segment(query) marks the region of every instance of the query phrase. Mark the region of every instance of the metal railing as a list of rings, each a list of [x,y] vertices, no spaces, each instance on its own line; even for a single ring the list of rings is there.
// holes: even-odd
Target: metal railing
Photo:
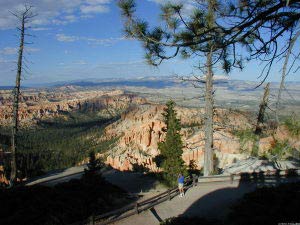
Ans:
[[[175,187],[157,195],[147,199],[140,202],[138,202],[132,203],[122,208],[115,210],[99,215],[95,215],[85,220],[71,224],[74,225],[85,225],[89,224],[104,225],[112,223],[123,219],[133,215],[138,214],[141,212],[151,208],[154,206],[159,204],[165,201],[170,200],[178,194],[179,192],[177,187]],[[190,184],[191,180],[189,178],[185,183],[185,189],[189,189],[194,184]]]

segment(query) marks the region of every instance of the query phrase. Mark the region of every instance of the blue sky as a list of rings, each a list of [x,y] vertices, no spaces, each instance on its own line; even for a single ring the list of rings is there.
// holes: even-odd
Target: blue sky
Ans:
[[[122,21],[119,10],[116,5],[116,1],[110,0],[30,0],[25,3],[33,5],[38,14],[31,23],[33,29],[29,32],[36,37],[27,37],[27,42],[32,40],[33,44],[26,47],[25,55],[29,72],[24,74],[23,84],[33,84],[72,80],[112,78],[124,78],[152,76],[188,75],[192,73],[196,74],[201,73],[193,68],[194,62],[190,60],[186,61],[179,58],[166,62],[157,68],[149,66],[144,62],[144,52],[139,42],[124,38],[122,31]],[[15,18],[8,12],[18,10],[25,2],[21,0],[8,1],[0,0],[0,85],[13,85],[16,73],[15,68],[16,54],[18,41]],[[140,15],[152,24],[159,23],[158,12],[162,0],[137,0]],[[256,62],[250,62],[242,72],[235,70],[230,75],[230,79],[256,80],[262,67]],[[278,82],[280,75],[280,62],[273,69],[270,80]],[[291,74],[288,80],[299,81],[299,74]]]

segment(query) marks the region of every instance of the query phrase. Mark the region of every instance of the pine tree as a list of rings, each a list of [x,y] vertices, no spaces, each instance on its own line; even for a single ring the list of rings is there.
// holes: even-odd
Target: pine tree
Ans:
[[[273,62],[288,51],[291,40],[298,23],[300,16],[300,1],[287,1],[270,0],[266,1],[248,0],[231,1],[209,0],[174,1],[165,1],[161,8],[161,22],[153,27],[146,21],[137,16],[136,0],[119,0],[118,4],[121,9],[121,13],[124,19],[124,32],[127,37],[139,40],[145,49],[145,59],[150,65],[159,66],[162,62],[176,57],[180,55],[184,58],[192,58],[196,63],[195,68],[199,68],[199,74],[182,80],[191,81],[196,86],[201,87],[201,83],[205,83],[205,102],[204,129],[205,133],[204,176],[211,175],[214,167],[213,162],[214,100],[214,78],[214,71],[230,73],[233,68],[243,69],[243,61],[256,60],[262,60],[265,64],[260,76],[263,78],[259,86],[264,82],[270,73]],[[281,49],[279,42],[284,43],[288,43]],[[285,34],[287,38],[282,39]]]
[[[177,182],[177,177],[179,173],[186,174],[186,168],[182,159],[183,148],[183,144],[181,138],[180,132],[181,128],[180,121],[176,116],[175,108],[175,103],[172,101],[168,101],[166,105],[168,107],[164,110],[165,112],[163,114],[166,127],[164,130],[166,133],[166,137],[164,141],[159,143],[158,147],[161,153],[161,159],[162,161],[161,166],[163,170],[163,178],[168,186],[175,186]]]
[[[100,179],[103,183],[104,182],[104,178],[102,176],[100,169],[104,167],[104,163],[99,159],[96,158],[96,155],[94,151],[91,151],[89,154],[89,162],[87,165],[87,169],[84,169],[83,181],[90,184],[91,185],[95,185]]]
[[[101,160],[96,158],[96,155],[94,151],[91,151],[89,154],[89,162],[87,166],[88,166],[88,171],[91,173],[97,173],[95,172],[103,167],[103,162],[102,164]]]

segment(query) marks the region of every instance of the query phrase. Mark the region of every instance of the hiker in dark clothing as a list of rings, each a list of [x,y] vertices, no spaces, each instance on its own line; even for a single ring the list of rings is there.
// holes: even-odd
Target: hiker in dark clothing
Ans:
[[[192,182],[193,186],[197,186],[198,178],[199,177],[195,174],[192,174],[192,178],[193,184]]]

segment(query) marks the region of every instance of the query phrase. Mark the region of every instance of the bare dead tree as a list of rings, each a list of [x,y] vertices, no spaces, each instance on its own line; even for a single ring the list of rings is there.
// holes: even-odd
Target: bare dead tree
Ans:
[[[260,135],[262,131],[262,126],[264,122],[265,112],[266,108],[267,108],[269,96],[270,90],[270,83],[266,83],[268,84],[266,85],[262,100],[259,107],[259,112],[258,114],[256,127],[255,132],[256,135]]]
[[[285,56],[284,57],[284,63],[282,68],[282,72],[280,85],[278,93],[277,98],[275,105],[275,118],[278,125],[279,121],[278,114],[279,110],[282,92],[284,89],[285,85],[285,81],[286,77],[289,73],[293,67],[296,60],[298,60],[300,56],[300,53],[294,55],[294,58],[292,63],[289,69],[288,68],[288,64],[290,60],[291,55],[293,55],[293,50],[296,40],[298,40],[298,39],[300,35],[300,30],[296,32],[296,33],[292,38],[290,42],[291,43],[288,43],[289,46]]]
[[[23,67],[23,59],[24,47],[26,44],[25,40],[25,36],[30,36],[30,34],[26,33],[28,27],[27,26],[31,19],[37,15],[32,12],[32,6],[25,5],[23,10],[19,12],[15,12],[11,13],[17,18],[21,26],[16,28],[20,33],[20,43],[18,52],[17,71],[15,85],[13,92],[13,120],[12,133],[11,156],[11,168],[10,179],[10,183],[12,186],[16,178],[17,167],[16,162],[16,157],[18,145],[18,139],[19,117],[19,102],[21,82]]]

